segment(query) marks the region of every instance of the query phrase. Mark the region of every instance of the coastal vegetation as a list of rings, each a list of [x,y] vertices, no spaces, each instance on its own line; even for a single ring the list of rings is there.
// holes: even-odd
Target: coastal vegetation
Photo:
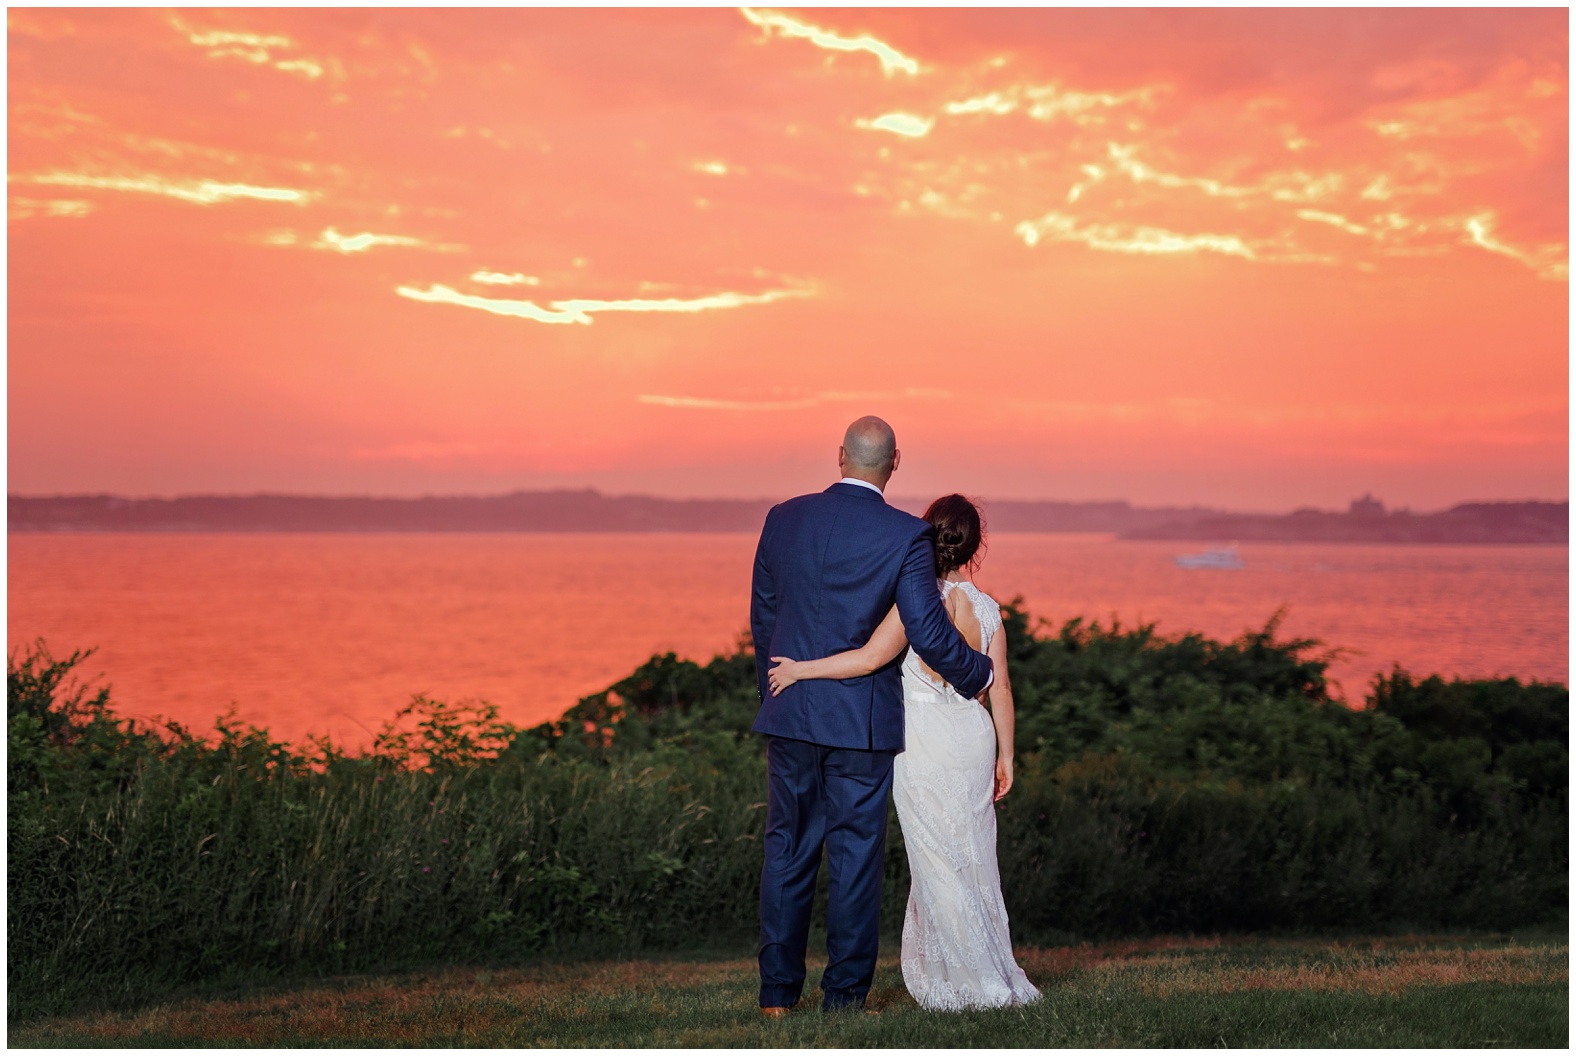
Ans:
[[[109,691],[75,681],[83,651],[57,658],[42,641],[8,657],[8,974],[12,1020],[60,1012],[90,1001],[113,1006],[198,980],[410,968],[437,963],[506,966],[578,951],[625,955],[751,946],[766,789],[760,739],[747,731],[756,709],[753,657],[745,646],[703,664],[660,655],[551,723],[521,730],[486,703],[412,699],[366,748],[348,751],[323,739],[292,746],[225,716],[207,733],[137,724],[116,715]],[[1331,656],[1318,642],[1281,639],[1278,619],[1231,642],[1074,620],[1051,628],[1011,605],[1006,614],[1019,716],[1017,785],[998,810],[1002,882],[1016,941],[1038,945],[1163,935],[1320,934],[1561,925],[1568,895],[1568,688],[1544,682],[1446,680],[1395,670],[1375,681],[1360,708],[1333,699],[1325,675]],[[908,888],[901,831],[894,822],[889,839],[883,925],[898,929]]]

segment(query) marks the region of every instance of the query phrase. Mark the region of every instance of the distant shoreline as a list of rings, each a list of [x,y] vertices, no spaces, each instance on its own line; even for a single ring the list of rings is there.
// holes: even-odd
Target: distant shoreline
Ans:
[[[758,531],[773,499],[669,499],[646,496],[606,496],[590,489],[405,499],[290,495],[198,496],[135,499],[111,495],[7,496],[10,533],[143,532],[287,532],[334,533],[508,532],[715,533]],[[1437,512],[1386,511],[1381,503],[1365,496],[1344,513],[1305,509],[1282,515],[1237,513],[1204,507],[1135,507],[1124,501],[1086,502],[983,500],[989,530],[1006,533],[1110,533],[1119,539],[1218,542],[1314,542],[1568,545],[1568,502],[1468,502]],[[925,500],[894,498],[894,504],[918,514]]]
[[[561,530],[352,528],[338,529],[290,528],[211,528],[201,527],[121,528],[117,527],[65,528],[12,528],[7,533],[14,536],[197,536],[210,535],[241,536],[363,536],[564,535],[600,535],[626,537],[661,535],[692,535],[701,537],[720,535],[754,535],[753,531],[732,528],[648,529],[585,529]],[[1002,536],[1104,536],[1114,543],[1174,542],[1201,547],[1215,543],[1267,545],[1382,545],[1415,547],[1430,546],[1491,546],[1569,548],[1566,539],[1525,541],[1424,539],[1306,538],[1225,539],[1201,536],[1194,538],[1147,538],[1106,532],[1061,530],[1001,529],[991,534]]]

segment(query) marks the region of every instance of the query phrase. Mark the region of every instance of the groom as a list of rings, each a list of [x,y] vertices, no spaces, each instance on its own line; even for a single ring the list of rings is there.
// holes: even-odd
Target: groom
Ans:
[[[931,525],[886,504],[882,492],[900,459],[891,427],[869,415],[849,425],[838,453],[843,478],[823,492],[794,498],[770,509],[754,561],[751,624],[762,705],[753,729],[767,736],[768,800],[760,899],[760,1007],[767,1016],[783,1016],[802,996],[812,900],[824,844],[829,872],[828,964],[821,978],[825,1009],[864,1006],[876,963],[884,849],[894,756],[903,749],[904,712],[899,660],[859,679],[799,681],[774,698],[766,685],[772,655],[811,660],[862,646],[895,603],[914,651],[965,697],[977,696],[993,679],[990,659],[970,648],[952,625],[939,598]]]

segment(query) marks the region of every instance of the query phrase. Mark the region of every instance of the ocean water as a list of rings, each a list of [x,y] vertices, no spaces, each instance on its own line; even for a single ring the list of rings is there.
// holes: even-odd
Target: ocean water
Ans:
[[[499,705],[505,718],[527,725],[557,716],[580,697],[606,687],[652,654],[670,651],[701,661],[731,649],[746,630],[754,534],[346,534],[64,533],[9,536],[7,643],[12,651],[42,636],[56,656],[96,646],[82,673],[108,681],[119,713],[146,719],[165,716],[205,731],[225,708],[287,740],[322,733],[348,745],[362,744],[416,692],[442,699],[482,698]],[[1569,681],[1567,547],[1244,544],[1237,570],[1181,570],[1174,558],[1200,548],[1189,543],[1117,541],[1105,535],[1003,534],[992,537],[976,582],[1003,601],[1020,595],[1031,614],[1056,626],[1073,617],[1156,623],[1161,634],[1195,631],[1230,639],[1286,608],[1282,635],[1317,638],[1348,651],[1331,669],[1348,701],[1358,704],[1374,674],[1398,664],[1414,672]]]

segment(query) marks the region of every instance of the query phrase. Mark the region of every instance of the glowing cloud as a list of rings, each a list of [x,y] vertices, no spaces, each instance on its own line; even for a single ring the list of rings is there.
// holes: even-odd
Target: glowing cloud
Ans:
[[[1566,247],[1562,244],[1551,244],[1543,247],[1535,253],[1517,249],[1495,238],[1493,233],[1496,221],[1495,213],[1485,212],[1465,219],[1463,226],[1467,234],[1466,243],[1476,245],[1490,252],[1509,257],[1535,270],[1540,278],[1555,280],[1568,279],[1568,263],[1566,259]]]
[[[1086,164],[1080,167],[1087,178],[1070,188],[1066,199],[1070,203],[1076,202],[1086,190],[1100,182],[1105,178],[1105,171],[1101,166]]]
[[[627,299],[617,300],[577,299],[554,301],[544,308],[531,301],[495,299],[463,294],[445,285],[433,284],[425,291],[402,285],[395,290],[400,296],[426,303],[444,303],[473,308],[495,314],[554,324],[591,324],[591,314],[602,312],[634,312],[689,313],[770,303],[787,298],[810,296],[814,291],[807,288],[773,290],[754,295],[727,292],[694,299]]]
[[[333,227],[324,230],[318,241],[313,244],[313,248],[334,250],[346,254],[365,251],[375,246],[383,245],[396,246],[420,246],[427,245],[422,240],[406,236],[386,235],[363,233],[352,236],[340,235]]]
[[[879,40],[868,35],[852,38],[846,38],[773,11],[739,8],[744,17],[770,34],[774,30],[784,37],[806,39],[819,47],[842,51],[866,51],[875,55],[881,63],[884,75],[891,76],[896,70],[912,75],[919,73],[919,63]]]
[[[211,48],[242,48],[256,50],[261,50],[271,47],[294,47],[294,42],[286,36],[256,34],[244,32],[214,31],[203,33],[189,31],[176,19],[171,22],[187,33],[189,40],[197,46]]]
[[[1314,210],[1304,209],[1297,212],[1298,217],[1307,221],[1327,224],[1338,228],[1350,234],[1361,236],[1368,234],[1368,229],[1358,224],[1353,223],[1340,215]]]
[[[1029,115],[1036,120],[1047,121],[1066,116],[1081,124],[1105,119],[1093,112],[1118,108],[1132,104],[1148,104],[1159,88],[1143,88],[1124,93],[1064,91],[1059,86],[1052,85],[1025,89],[1024,94],[1030,101]]]
[[[1057,149],[995,149],[1007,132],[994,132],[988,148],[952,162],[919,158],[861,178],[853,193],[892,201],[900,214],[922,209],[960,220],[996,223],[1004,216],[1033,217],[1053,207],[1046,221],[1027,220],[1015,229],[1024,241],[1077,241],[1106,251],[1153,254],[1211,252],[1269,263],[1342,264],[1372,272],[1379,257],[1438,257],[1472,246],[1516,260],[1546,278],[1567,277],[1565,240],[1553,230],[1512,243],[1481,217],[1493,202],[1451,200],[1457,181],[1523,165],[1543,164],[1553,134],[1538,121],[1555,114],[1555,104],[1534,105],[1528,100],[1563,100],[1563,86],[1522,62],[1511,62],[1479,91],[1395,106],[1377,120],[1354,116],[1348,131],[1363,134],[1344,143],[1330,132],[1313,140],[1302,134],[1293,101],[1272,93],[1246,101],[1239,118],[1254,146],[1234,153],[1205,148],[1176,133],[1176,121],[1152,122],[1148,113],[1160,105],[1187,107],[1187,86],[1168,83],[1124,85],[1112,91],[1029,83],[980,85],[936,104],[933,114],[958,140],[1006,115],[1071,125]],[[930,132],[929,124],[910,114],[857,124],[911,136]],[[1357,241],[1342,248],[1313,225],[1334,228]],[[1045,182],[1030,173],[1048,174],[1061,204],[1045,201]],[[1418,135],[1453,141],[1419,146]]]
[[[976,113],[986,113],[1002,115],[1014,112],[1018,107],[1018,103],[1011,93],[1005,96],[997,92],[991,92],[985,95],[958,102],[946,104],[944,108],[947,113],[956,115]]]
[[[1213,197],[1239,197],[1256,193],[1256,189],[1229,186],[1212,179],[1191,177],[1183,177],[1158,171],[1135,159],[1136,147],[1111,143],[1108,148],[1110,157],[1115,164],[1117,170],[1127,175],[1136,183],[1151,182],[1167,188],[1193,187]]]
[[[579,314],[613,311],[650,312],[673,312],[686,313],[770,303],[787,298],[810,296],[813,291],[807,289],[770,290],[762,294],[750,295],[728,292],[692,299],[630,299],[611,301],[583,299],[553,302],[554,308]]]
[[[469,277],[471,281],[484,284],[497,285],[520,285],[539,286],[541,281],[538,277],[526,275],[521,273],[505,273],[489,271],[482,269],[474,272]]]
[[[1135,254],[1169,254],[1205,251],[1258,260],[1252,248],[1236,236],[1208,234],[1186,235],[1148,226],[1126,227],[1119,225],[1088,225],[1080,227],[1074,218],[1053,212],[1037,220],[1020,222],[1013,230],[1031,248],[1043,240],[1080,242],[1094,249]]]
[[[397,287],[396,294],[423,303],[450,304],[472,308],[493,314],[553,324],[590,323],[591,319],[585,315],[543,308],[530,301],[496,299],[464,294],[444,285],[434,283],[425,291],[406,286]]]
[[[1365,125],[1380,137],[1403,140],[1424,137],[1439,139],[1457,139],[1477,137],[1486,133],[1512,135],[1526,148],[1535,149],[1544,137],[1537,125],[1528,119],[1528,102],[1557,96],[1562,90],[1558,82],[1533,78],[1526,66],[1512,66],[1503,68],[1478,90],[1439,98],[1428,98],[1401,104],[1394,116],[1369,120]]]
[[[324,67],[311,59],[301,58],[303,59],[286,60],[274,63],[274,68],[286,73],[298,73],[310,79],[316,79],[324,74]]]
[[[1109,143],[1107,151],[1117,171],[1128,176],[1136,184],[1150,183],[1170,189],[1192,188],[1216,198],[1245,198],[1264,194],[1278,201],[1299,202],[1323,198],[1339,190],[1345,181],[1337,174],[1315,177],[1301,171],[1272,173],[1255,186],[1232,186],[1210,178],[1181,176],[1160,171],[1136,159],[1136,147]]]
[[[161,195],[197,204],[208,205],[242,199],[289,202],[303,204],[315,197],[313,192],[279,188],[271,188],[206,180],[177,182],[156,176],[97,176],[75,173],[50,173],[36,176],[19,178],[21,182],[45,185],[76,187]]]
[[[934,125],[934,121],[903,113],[895,112],[883,115],[873,120],[860,119],[855,122],[860,128],[878,129],[909,137],[924,137]]]
[[[1133,104],[1148,104],[1161,87],[1148,87],[1121,93],[1065,91],[1059,85],[1017,86],[945,105],[944,111],[952,115],[979,114],[1006,115],[1022,109],[1034,120],[1049,122],[1061,117],[1066,117],[1081,125],[1100,123],[1108,118],[1101,112]]]
[[[1381,201],[1389,199],[1394,193],[1388,177],[1384,175],[1380,175],[1370,182],[1361,193],[1361,198],[1366,200]]]
[[[27,219],[39,216],[61,218],[81,218],[90,214],[92,208],[90,202],[74,200],[42,200],[14,197],[8,199],[8,219],[13,220]]]
[[[1345,181],[1339,173],[1316,177],[1300,171],[1274,174],[1266,180],[1264,185],[1275,200],[1289,202],[1313,201],[1323,199],[1341,190]]]
[[[293,49],[297,46],[291,38],[282,35],[220,30],[198,31],[191,28],[178,17],[171,15],[168,21],[170,26],[184,35],[191,44],[207,49],[209,58],[236,58],[258,65],[268,65],[283,72],[301,75],[313,80],[323,76],[324,65],[310,59],[301,58],[275,61],[270,49]]]

